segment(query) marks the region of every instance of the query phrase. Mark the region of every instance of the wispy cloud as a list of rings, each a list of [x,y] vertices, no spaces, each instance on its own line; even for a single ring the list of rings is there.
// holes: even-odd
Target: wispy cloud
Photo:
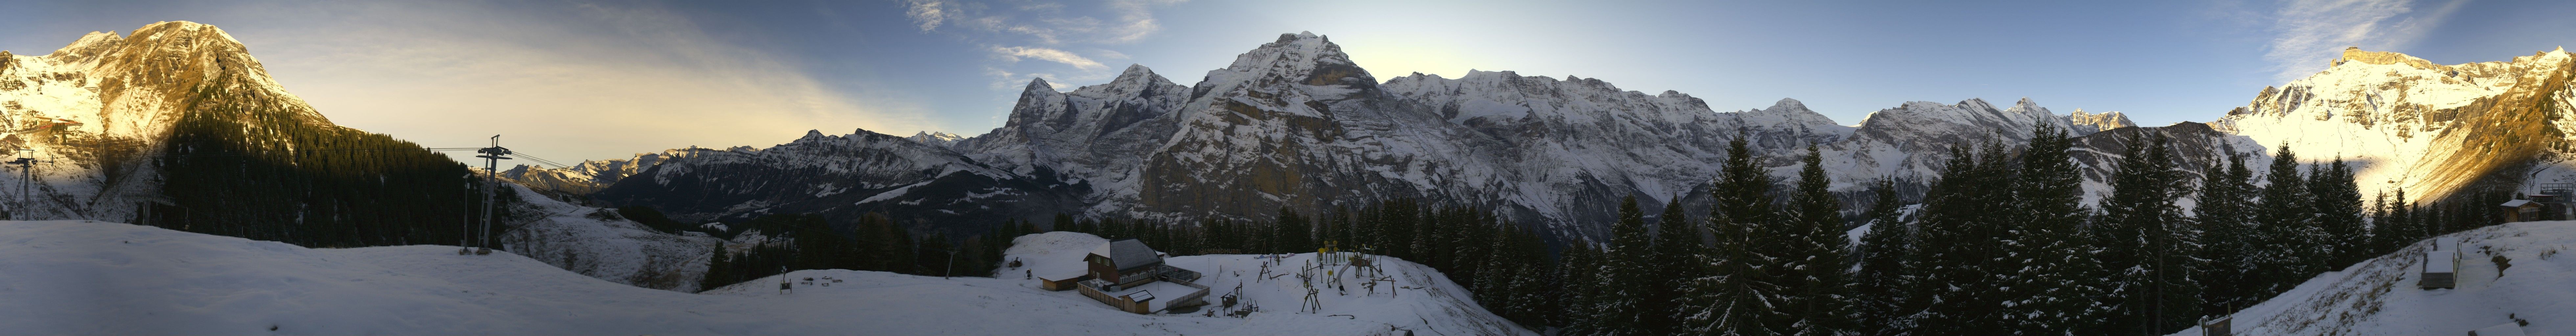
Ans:
[[[1083,69],[1097,69],[1106,68],[1103,64],[1066,51],[1053,49],[1033,47],[994,47],[993,50],[1004,58],[1014,62],[1022,58],[1031,58],[1071,65]]]
[[[969,41],[989,45],[997,63],[987,66],[987,74],[995,76],[996,87],[1016,88],[1027,76],[1054,73],[1069,74],[1072,78],[1055,78],[1052,74],[1039,77],[1053,80],[1094,80],[1116,75],[1111,68],[1093,59],[1125,59],[1126,55],[1103,48],[1136,42],[1151,36],[1163,28],[1153,14],[1157,7],[1179,3],[1183,0],[1108,0],[1095,2],[1013,1],[988,2],[969,0],[903,0],[907,16],[925,32],[942,32]],[[1040,64],[1020,64],[1023,59],[1046,60],[1060,65],[1050,67]],[[943,30],[939,27],[963,28]]]
[[[932,31],[948,19],[950,12],[947,8],[948,3],[934,0],[914,0],[907,3],[906,15],[915,22],[921,31]]]
[[[2436,27],[2469,0],[2451,0],[2428,11],[2420,11],[2413,0],[2285,0],[2273,15],[2275,37],[2269,45],[2265,58],[2274,64],[2276,79],[2285,81],[2303,78],[2325,68],[2329,60],[2337,56],[2343,47],[2353,46],[2376,50],[2394,50],[2406,47],[2417,41],[2428,31]]]

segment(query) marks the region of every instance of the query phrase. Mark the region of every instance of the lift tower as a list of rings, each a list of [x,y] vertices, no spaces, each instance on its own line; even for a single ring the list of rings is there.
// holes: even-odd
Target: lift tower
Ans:
[[[490,138],[491,147],[479,149],[477,157],[487,159],[487,180],[483,205],[483,222],[475,254],[480,255],[486,255],[490,253],[490,244],[489,237],[491,228],[493,224],[495,198],[500,186],[497,177],[497,160],[513,159],[506,156],[514,153],[498,144],[499,134]],[[469,236],[474,235],[469,232]]]

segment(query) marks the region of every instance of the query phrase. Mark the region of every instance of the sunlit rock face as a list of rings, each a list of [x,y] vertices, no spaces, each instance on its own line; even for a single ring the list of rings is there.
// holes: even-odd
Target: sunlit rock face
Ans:
[[[2211,124],[2217,129],[2267,146],[2286,146],[2310,161],[2340,157],[2358,166],[2357,180],[2364,192],[2404,190],[2417,199],[2436,199],[2474,192],[2502,192],[2526,189],[2530,178],[2540,183],[2576,183],[2576,173],[2564,168],[2572,98],[2568,83],[2572,62],[2564,50],[2541,52],[2507,61],[2440,65],[2402,54],[2348,49],[2329,69],[2279,87],[2264,87],[2249,104],[2235,109]]]

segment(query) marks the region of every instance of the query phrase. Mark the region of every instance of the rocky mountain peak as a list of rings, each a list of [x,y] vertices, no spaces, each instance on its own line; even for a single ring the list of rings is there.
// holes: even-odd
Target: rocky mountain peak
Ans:
[[[941,132],[922,131],[906,138],[915,142],[940,147],[951,147],[956,143],[964,139],[964,137],[953,134]]]
[[[1045,92],[1052,93],[1057,92],[1050,83],[1049,83],[1042,78],[1032,77],[1029,83],[1024,86],[1024,93],[1029,92],[1035,92],[1043,90]]]
[[[1779,111],[1780,110],[1789,109],[1812,112],[1802,102],[1792,98],[1783,98],[1783,99],[1776,101],[1774,105],[1763,110]]]
[[[1239,55],[1228,67],[1210,71],[1202,82],[1194,86],[1201,97],[1207,92],[1230,91],[1238,87],[1295,84],[1314,86],[1373,87],[1378,82],[1363,69],[1359,68],[1338,46],[1325,37],[1307,32],[1296,34],[1282,34],[1277,41],[1265,44]]]
[[[88,60],[92,60],[100,55],[115,49],[124,38],[114,31],[104,32],[92,31],[74,42],[43,56],[67,63],[78,63]]]
[[[2360,62],[2366,64],[2377,64],[2381,65],[2402,64],[2413,66],[2424,69],[2441,70],[2447,70],[2451,67],[2438,64],[2413,56],[2395,52],[2382,52],[2366,51],[2356,47],[2347,47],[2339,58],[2332,61],[2332,65],[2342,65],[2348,62]]]
[[[2122,113],[2117,111],[2098,113],[2090,113],[2078,108],[2067,116],[2069,123],[2074,126],[2075,134],[2080,135],[2127,127],[2133,127],[2137,126]]]

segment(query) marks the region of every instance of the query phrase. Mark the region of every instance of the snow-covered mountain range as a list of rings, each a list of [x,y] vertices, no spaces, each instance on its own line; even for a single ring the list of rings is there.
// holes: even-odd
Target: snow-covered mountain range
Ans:
[[[1043,80],[1031,80],[1005,126],[974,137],[924,133],[904,139],[862,130],[846,137],[908,142],[917,146],[882,145],[839,154],[906,159],[813,174],[769,174],[825,164],[765,150],[700,151],[714,156],[699,164],[684,156],[638,174],[655,178],[619,180],[599,194],[611,202],[649,204],[688,218],[738,218],[759,213],[869,207],[868,198],[960,172],[1024,188],[975,192],[1061,195],[1062,199],[1020,211],[1031,217],[1053,212],[1182,220],[1210,217],[1261,218],[1283,208],[1311,213],[1383,199],[1412,198],[1488,207],[1517,220],[1545,225],[1560,232],[1599,236],[1619,197],[1697,202],[1730,140],[1745,135],[1785,183],[1805,145],[1821,146],[1840,192],[1859,200],[1866,182],[1893,176],[1916,191],[1938,168],[1949,145],[1993,138],[2009,144],[2027,142],[2035,125],[2044,124],[2085,134],[2132,124],[2119,113],[2057,115],[2026,98],[2002,108],[1976,98],[1954,103],[1912,102],[1880,111],[1856,125],[1842,125],[1788,98],[1766,108],[1719,113],[1697,98],[1671,91],[1655,94],[1624,90],[1600,79],[1523,76],[1513,72],[1475,71],[1456,79],[1418,73],[1379,81],[1322,35],[1289,33],[1239,56],[1226,68],[1209,71],[1194,85],[1182,86],[1143,66],[1131,66],[1110,82],[1063,91]],[[996,203],[951,199],[946,203],[899,205],[956,212],[979,211]],[[819,133],[776,148],[805,152]],[[851,194],[828,206],[788,204]],[[688,169],[719,161],[731,169]],[[728,180],[721,188],[687,181]]]

